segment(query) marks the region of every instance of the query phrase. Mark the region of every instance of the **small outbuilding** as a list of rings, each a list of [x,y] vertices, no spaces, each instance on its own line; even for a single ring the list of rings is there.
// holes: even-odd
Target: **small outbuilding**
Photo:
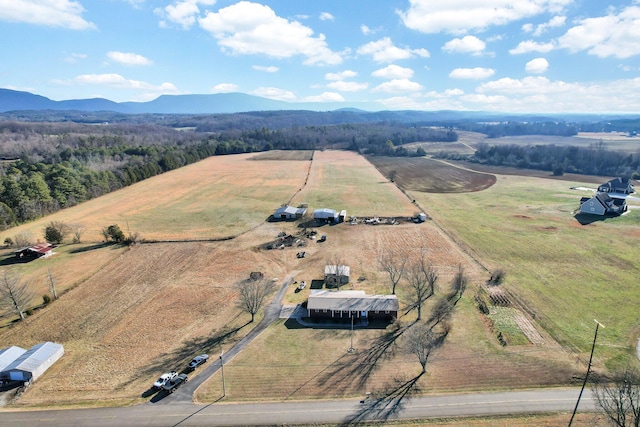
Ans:
[[[350,267],[345,265],[326,265],[324,271],[324,281],[327,286],[331,286],[336,287],[349,283],[350,277]]]
[[[353,290],[339,291],[317,290],[310,294],[307,304],[308,316],[312,318],[347,319],[373,320],[377,319],[390,320],[397,318],[399,307],[399,303],[396,295],[366,295],[365,291]]]
[[[336,210],[324,208],[314,210],[313,218],[318,222],[337,222],[338,218],[338,214]]]
[[[24,349],[16,346],[13,346],[0,350],[0,373],[8,366],[12,363],[19,357],[23,355],[27,351]]]
[[[307,209],[304,207],[298,207],[298,208],[286,205],[283,205],[274,212],[273,217],[276,220],[293,220],[302,218],[306,213]]]
[[[53,255],[53,249],[56,247],[50,243],[40,243],[35,245],[27,247],[14,251],[15,256],[18,258],[22,258],[33,259],[47,257]]]
[[[40,376],[61,357],[64,353],[63,345],[51,342],[43,342],[32,347],[21,355],[7,366],[0,372],[0,378],[15,381],[21,381],[26,382],[35,380]]]

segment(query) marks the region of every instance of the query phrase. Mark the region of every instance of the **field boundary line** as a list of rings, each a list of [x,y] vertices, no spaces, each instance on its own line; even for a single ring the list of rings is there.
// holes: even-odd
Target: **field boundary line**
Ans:
[[[305,179],[303,185],[296,191],[294,193],[289,199],[287,202],[287,205],[290,205],[292,200],[305,188],[308,182],[310,175],[313,163],[315,151],[314,149],[311,154],[311,158],[309,161],[309,165]]]

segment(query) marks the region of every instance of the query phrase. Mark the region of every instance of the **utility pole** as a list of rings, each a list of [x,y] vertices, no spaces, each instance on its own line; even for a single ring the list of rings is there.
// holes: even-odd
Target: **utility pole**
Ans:
[[[354,323],[354,319],[352,314],[350,311],[351,323],[351,327],[350,346],[348,350],[348,353],[352,353],[356,351],[355,350],[353,347],[353,341]]]
[[[223,390],[223,396],[221,397],[226,397],[226,390],[225,383],[224,370],[223,353],[222,350],[219,357],[221,366],[222,386]]]
[[[587,371],[578,398],[570,420],[568,426],[571,427],[572,423],[577,411],[580,400],[588,380],[588,377],[591,369],[593,356],[597,338],[598,330],[599,326],[605,327],[594,318],[596,325],[594,337]]]

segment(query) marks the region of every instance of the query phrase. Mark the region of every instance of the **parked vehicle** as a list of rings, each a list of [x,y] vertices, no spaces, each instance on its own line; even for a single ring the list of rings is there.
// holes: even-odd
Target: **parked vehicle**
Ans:
[[[206,354],[201,354],[203,355],[199,355],[192,359],[192,361],[188,364],[188,368],[193,369],[203,364],[208,360],[209,356]]]
[[[326,235],[322,235],[320,239],[319,238],[318,242],[322,242],[326,241],[327,237]]]
[[[180,374],[168,381],[162,388],[162,390],[172,393],[182,385],[188,381],[188,376],[185,374]]]
[[[153,384],[153,388],[158,389],[162,389],[165,384],[177,376],[178,376],[178,373],[174,371],[170,371],[172,372],[165,373],[160,376]]]

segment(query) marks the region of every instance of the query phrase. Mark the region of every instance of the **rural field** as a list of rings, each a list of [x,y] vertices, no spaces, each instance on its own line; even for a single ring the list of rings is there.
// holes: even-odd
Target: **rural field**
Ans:
[[[296,154],[240,155],[213,157],[56,214],[55,219],[88,224],[84,243],[63,245],[52,258],[14,265],[9,249],[4,253],[2,270],[19,273],[32,282],[39,300],[47,290],[46,275],[50,269],[64,295],[48,306],[34,311],[26,320],[0,327],[0,347],[15,345],[26,347],[47,339],[65,345],[65,356],[19,398],[14,407],[52,407],[136,404],[149,401],[148,388],[161,372],[182,367],[193,355],[227,350],[250,330],[249,317],[238,309],[233,285],[256,270],[280,283],[286,275],[313,284],[299,293],[292,284],[285,297],[284,304],[303,303],[328,260],[338,258],[352,267],[350,288],[389,294],[388,278],[376,259],[391,247],[413,263],[423,256],[439,273],[435,297],[427,302],[426,312],[446,293],[459,266],[469,277],[469,287],[455,307],[447,340],[430,356],[426,374],[421,376],[419,362],[406,352],[397,330],[415,320],[415,310],[407,310],[409,291],[404,283],[397,288],[402,310],[398,321],[384,329],[340,329],[303,327],[291,319],[278,320],[225,366],[227,401],[306,399],[360,396],[391,391],[416,378],[412,393],[430,393],[574,384],[584,370],[595,317],[607,326],[595,356],[598,369],[628,360],[640,328],[633,310],[638,298],[630,288],[637,265],[631,248],[639,220],[634,209],[624,216],[582,226],[572,217],[583,191],[569,189],[584,183],[476,172],[425,159],[380,160],[375,166],[353,152],[328,151]],[[322,207],[347,210],[348,215],[398,217],[399,225],[341,224],[316,228],[328,241],[321,243],[301,237],[307,256],[299,260],[296,247],[270,251],[265,248],[280,232],[296,235],[302,230],[297,222],[266,222],[268,215],[291,198],[293,204],[307,203],[310,210]],[[500,267],[508,273],[501,296],[512,303],[485,316],[478,310],[475,297],[484,288],[491,271]],[[126,224],[144,239],[156,241],[123,248],[102,244],[99,228],[113,223]],[[219,373],[203,384],[194,397],[201,402],[213,402],[221,396],[221,379]],[[29,229],[36,236],[52,216],[4,233],[1,238]],[[404,220],[422,209],[433,219],[419,225]],[[378,170],[397,169],[397,183],[408,196]],[[454,190],[431,184],[437,174],[438,182],[463,181]],[[503,331],[506,347],[496,338]],[[225,236],[238,236],[230,240],[212,241]],[[352,338],[355,353],[347,353]]]

